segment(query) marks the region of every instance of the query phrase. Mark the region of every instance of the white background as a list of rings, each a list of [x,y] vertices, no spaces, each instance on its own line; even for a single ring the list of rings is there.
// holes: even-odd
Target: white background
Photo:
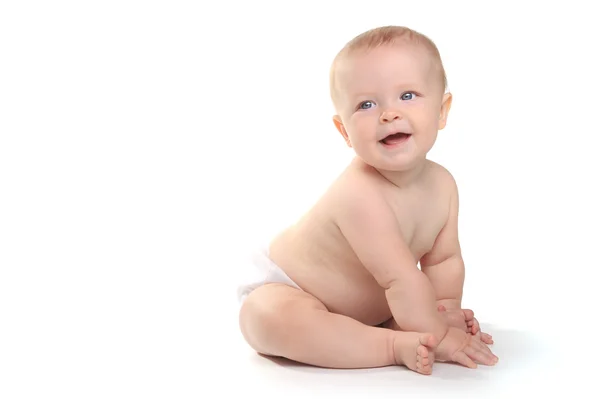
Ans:
[[[215,2],[171,1],[35,2],[19,1],[0,4],[0,394],[1,398],[48,397],[158,397],[165,398],[222,397],[223,393],[269,396],[313,393],[331,397],[373,394],[398,397],[411,393],[499,396],[566,391],[593,383],[592,369],[596,345],[595,312],[599,256],[598,99],[597,23],[591,3],[509,2],[431,2],[425,1]],[[402,369],[337,372],[274,364],[251,353],[238,330],[235,290],[245,251],[306,211],[353,155],[333,127],[327,77],[331,60],[344,43],[368,28],[389,24],[406,25],[427,34],[440,47],[454,100],[449,120],[429,158],[446,165],[458,181],[461,196],[460,231],[467,271],[464,303],[496,338],[494,349],[502,361],[494,368],[467,369],[440,364],[432,376],[421,378]]]

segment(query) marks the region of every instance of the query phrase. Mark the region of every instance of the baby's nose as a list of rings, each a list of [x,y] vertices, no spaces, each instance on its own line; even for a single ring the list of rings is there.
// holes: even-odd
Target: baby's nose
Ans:
[[[388,123],[395,120],[401,119],[401,114],[395,111],[387,111],[382,113],[381,118],[380,118],[382,122]]]

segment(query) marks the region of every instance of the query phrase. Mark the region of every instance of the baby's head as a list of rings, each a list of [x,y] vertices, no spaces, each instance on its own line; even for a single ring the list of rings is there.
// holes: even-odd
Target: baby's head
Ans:
[[[331,67],[330,78],[331,97],[336,110],[334,122],[348,145],[367,163],[379,169],[398,171],[411,169],[424,159],[436,140],[438,130],[444,129],[452,98],[446,91],[446,76],[439,52],[434,43],[425,36],[406,27],[389,26],[374,29],[361,34],[349,42],[336,56]]]

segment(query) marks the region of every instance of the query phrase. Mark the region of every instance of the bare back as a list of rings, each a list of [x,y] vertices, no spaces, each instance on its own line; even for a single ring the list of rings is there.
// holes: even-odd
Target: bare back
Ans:
[[[377,325],[389,319],[391,314],[383,289],[360,262],[338,227],[340,208],[344,206],[344,199],[360,190],[374,196],[382,196],[389,205],[389,217],[397,220],[404,239],[408,245],[414,258],[415,268],[420,259],[431,250],[437,237],[448,217],[449,212],[451,176],[444,168],[434,162],[428,161],[417,183],[410,188],[400,189],[385,178],[374,169],[355,159],[304,217],[275,237],[270,246],[270,256],[302,289],[316,297],[332,312],[343,314],[370,325]]]

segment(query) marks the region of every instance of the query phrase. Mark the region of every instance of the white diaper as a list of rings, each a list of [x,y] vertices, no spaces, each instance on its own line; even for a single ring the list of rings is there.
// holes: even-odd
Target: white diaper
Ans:
[[[270,259],[269,254],[268,245],[260,245],[250,256],[247,263],[241,269],[244,274],[243,283],[238,286],[237,293],[238,300],[241,305],[249,294],[257,288],[268,283],[282,283],[298,289],[300,288],[281,268]]]

